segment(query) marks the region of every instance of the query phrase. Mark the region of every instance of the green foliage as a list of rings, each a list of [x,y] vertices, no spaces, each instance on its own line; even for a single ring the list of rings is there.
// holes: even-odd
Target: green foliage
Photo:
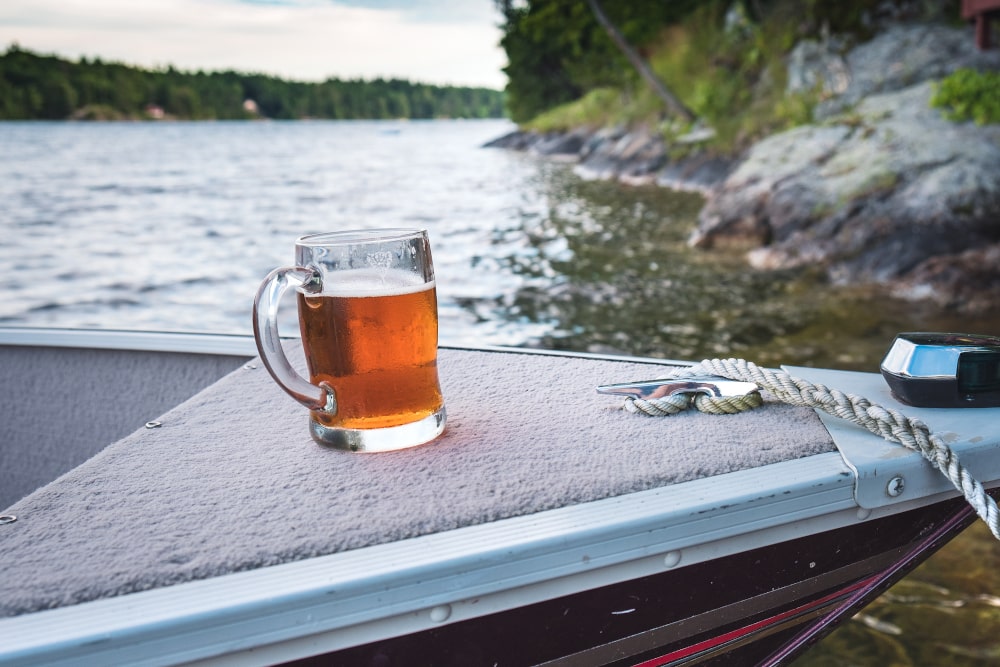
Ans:
[[[767,132],[808,121],[815,101],[809,96],[785,96],[783,57],[805,31],[819,31],[819,24],[803,17],[800,4],[791,0],[735,2],[716,0],[708,2],[601,3],[612,21],[648,62],[655,73],[692,111],[715,129],[714,147],[722,151],[731,150]],[[593,17],[586,3],[573,0],[531,0],[516,10],[508,10],[503,45],[508,54],[508,106],[512,119],[534,129],[565,129],[578,125],[599,125],[613,123],[642,123],[655,126],[665,119],[663,105],[648,88]],[[529,45],[549,57],[544,68],[527,56]],[[667,134],[682,134],[687,128],[668,123]],[[850,22],[850,12],[838,16],[839,22]],[[529,30],[532,39],[514,42]],[[850,0],[849,5],[862,4],[871,0]]]
[[[754,22],[746,10],[735,12],[738,22],[726,21],[731,2],[708,2],[688,11],[683,17],[656,29],[656,37],[644,47],[644,55],[657,76],[700,118],[717,132],[709,147],[726,153],[766,133],[807,122],[811,119],[814,95],[785,95],[784,56],[797,40],[804,22],[791,1],[765,3],[761,20]],[[666,118],[662,103],[645,85],[633,78],[621,84],[592,89],[572,101],[550,108],[524,124],[528,128],[544,131],[576,127],[642,123],[655,128]],[[686,125],[669,122],[663,124],[667,139],[687,131]],[[694,145],[676,150],[694,150]],[[515,98],[508,87],[509,99]]]
[[[329,119],[456,118],[503,117],[504,111],[503,93],[485,88],[440,87],[399,80],[342,80],[333,78],[321,83],[292,82],[265,75],[231,72],[182,72],[170,67],[164,70],[146,70],[115,63],[83,59],[75,63],[52,56],[37,55],[13,45],[0,56],[0,120],[81,118],[85,119],[154,118],[161,116],[180,119],[243,119],[261,116],[274,119],[325,118]],[[254,105],[244,106],[247,100],[253,100]]]
[[[545,111],[578,98],[589,90],[606,87],[630,89],[636,86],[635,72],[596,20],[586,2],[579,0],[530,0],[525,3],[497,2],[505,17],[501,42],[508,59],[507,107],[513,121],[524,122]],[[697,0],[609,2],[604,0],[601,6],[630,43],[644,45],[654,39],[662,27],[684,15],[697,5]]]
[[[611,125],[621,121],[626,108],[620,92],[613,88],[600,88],[591,91],[578,100],[554,108],[539,115],[524,125],[529,129],[541,132],[563,131],[578,127],[587,126],[597,127]]]
[[[810,120],[812,101],[800,95],[786,99],[784,57],[796,40],[796,33],[801,27],[801,18],[789,9],[789,3],[767,3],[759,21],[752,21],[746,14],[740,22],[727,24],[728,3],[715,2],[705,4],[681,23],[664,31],[659,47],[649,57],[654,70],[694,112],[717,132],[711,144],[722,152],[732,151],[760,136]]]
[[[831,33],[848,34],[859,40],[870,38],[872,18],[887,7],[885,0],[847,0],[835,3],[819,0],[706,0],[702,2],[616,2],[601,0],[601,6],[666,86],[716,133],[706,147],[717,152],[735,152],[765,135],[809,122],[822,91],[786,94],[786,56],[798,41]],[[667,140],[689,128],[668,118],[664,106],[641,80],[593,18],[582,0],[528,0],[517,3],[496,0],[506,17],[504,46],[508,54],[508,106],[512,119],[534,129],[565,129],[578,125],[592,126],[609,123],[641,123],[651,127],[661,123]],[[957,13],[955,6],[944,10],[933,3],[915,4],[895,3],[911,18],[950,16]],[[523,52],[531,47],[546,55],[544,63]],[[676,151],[701,150],[692,145]],[[522,34],[530,29],[530,40]]]
[[[950,109],[945,113],[951,120],[961,121],[973,120],[980,125],[1000,122],[1000,72],[994,71],[981,72],[963,67],[939,82],[930,103],[932,107]]]

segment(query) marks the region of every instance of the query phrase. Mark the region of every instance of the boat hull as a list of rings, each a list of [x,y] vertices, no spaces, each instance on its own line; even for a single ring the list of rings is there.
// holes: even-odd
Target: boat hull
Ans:
[[[329,664],[394,666],[411,665],[548,665],[594,665],[660,667],[701,664],[785,665],[888,589],[975,520],[974,514],[962,500],[953,499],[885,518],[769,546],[450,625],[288,663],[302,667]]]

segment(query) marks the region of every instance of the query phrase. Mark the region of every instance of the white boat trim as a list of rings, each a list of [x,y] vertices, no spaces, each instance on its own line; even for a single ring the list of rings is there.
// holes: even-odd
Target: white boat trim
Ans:
[[[38,328],[29,327],[0,327],[0,345],[17,346],[55,347],[141,351],[154,351],[255,357],[258,353],[253,337],[240,335],[172,332]]]
[[[112,330],[27,327],[0,327],[0,345],[14,346],[69,347],[73,348],[173,352],[256,357],[259,353],[252,335],[154,331]],[[479,346],[441,345],[445,349],[475,350],[494,352],[511,352],[521,354],[532,354],[663,365],[690,366],[694,362],[660,358],[619,355],[486,345]],[[285,336],[284,339],[295,339],[295,336]]]

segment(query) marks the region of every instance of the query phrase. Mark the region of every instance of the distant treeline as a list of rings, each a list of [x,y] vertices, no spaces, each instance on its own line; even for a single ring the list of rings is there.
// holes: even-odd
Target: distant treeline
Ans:
[[[244,119],[262,117],[277,119],[321,118],[325,119],[462,118],[504,117],[504,93],[486,88],[432,86],[403,80],[342,80],[333,78],[317,83],[289,81],[267,75],[232,72],[185,72],[174,69],[150,70],[83,57],[78,63],[57,57],[36,54],[12,44],[0,57],[0,120],[91,118],[96,119],[155,118],[198,119]]]

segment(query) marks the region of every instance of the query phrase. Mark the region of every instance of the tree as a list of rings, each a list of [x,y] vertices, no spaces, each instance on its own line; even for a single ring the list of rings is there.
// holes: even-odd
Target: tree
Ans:
[[[612,40],[654,92],[674,114],[691,123],[695,120],[695,116],[666,86],[656,75],[638,53],[631,46],[605,14],[597,0],[586,0],[593,14]]]
[[[513,120],[523,122],[560,104],[577,99],[594,88],[607,87],[629,90],[639,83],[636,69],[623,50],[618,48],[587,3],[576,0],[493,0],[504,18],[502,44],[508,59],[507,108]],[[608,3],[602,15],[626,44],[637,45],[631,51],[641,59],[642,47],[654,41],[665,27],[680,20],[699,6],[698,0],[631,0],[627,2]]]
[[[536,0],[525,7],[513,7],[507,4],[505,11],[506,20],[501,45],[507,54],[508,64],[504,69],[508,76],[507,95],[508,110],[513,120],[520,122],[528,120],[542,111],[580,96],[586,90],[574,81],[567,66],[567,54],[572,50],[566,46],[572,41],[559,32],[557,26],[566,26],[566,31],[572,31],[573,9],[567,2],[556,0]]]
[[[171,67],[150,71],[121,64],[82,59],[77,64],[52,56],[42,56],[22,50],[16,44],[0,55],[0,120],[23,119],[65,119],[85,107],[100,109],[100,117],[144,118],[147,105],[159,106],[172,116],[181,119],[241,119],[257,116],[244,110],[244,100],[252,99],[262,115],[273,118],[429,118],[444,116],[460,118],[495,117],[503,116],[503,93],[491,89],[430,86],[402,80],[346,81],[333,78],[321,83],[287,81],[272,76],[226,72],[183,72]]]

